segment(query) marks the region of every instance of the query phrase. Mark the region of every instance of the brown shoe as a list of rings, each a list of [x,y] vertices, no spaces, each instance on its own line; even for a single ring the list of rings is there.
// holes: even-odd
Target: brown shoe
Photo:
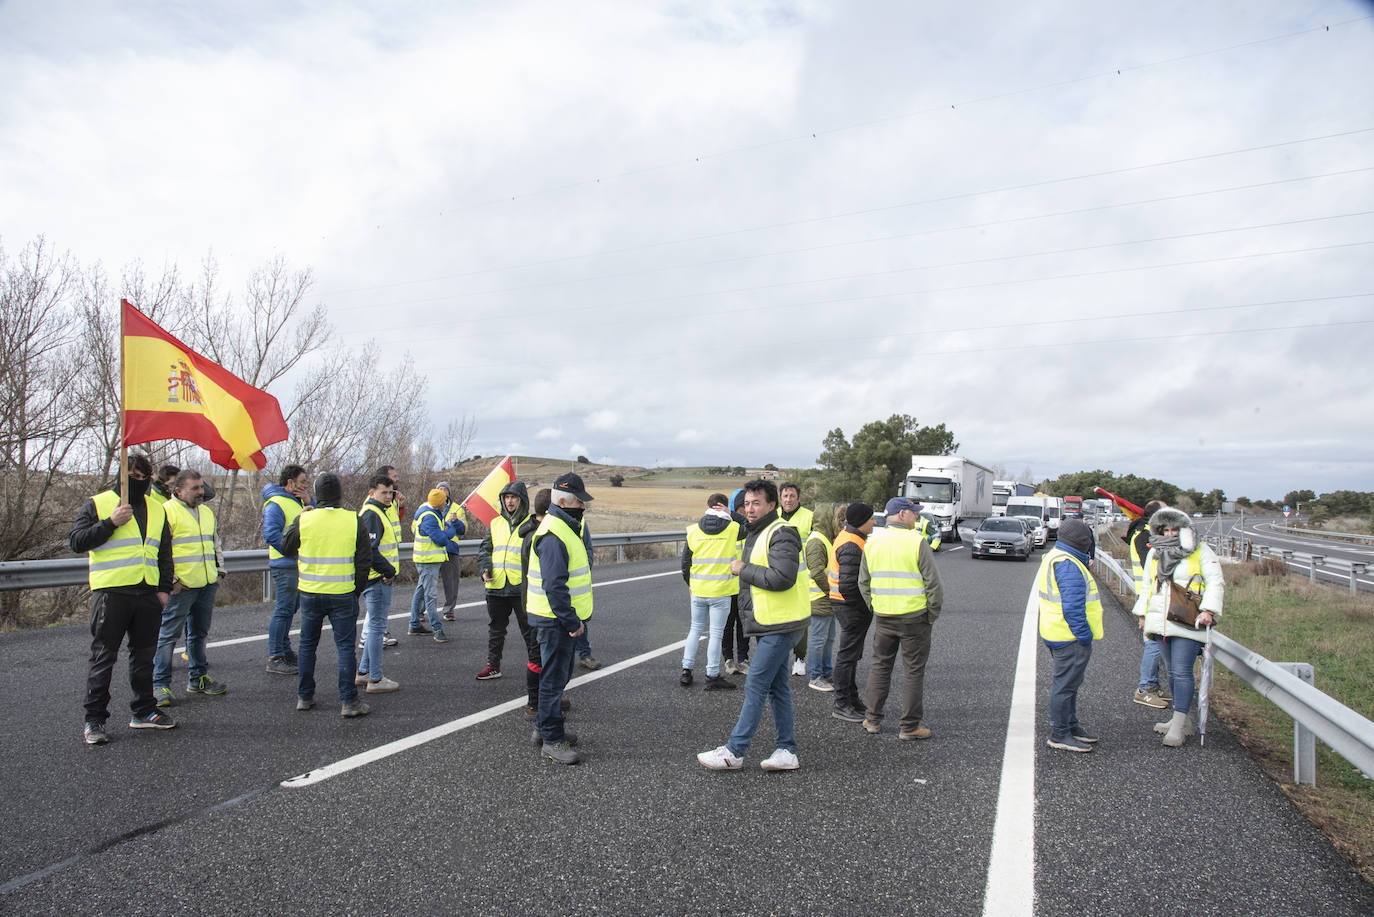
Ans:
[[[924,739],[930,738],[932,734],[931,730],[922,723],[915,730],[909,731],[903,730],[899,731],[899,739],[904,741]]]

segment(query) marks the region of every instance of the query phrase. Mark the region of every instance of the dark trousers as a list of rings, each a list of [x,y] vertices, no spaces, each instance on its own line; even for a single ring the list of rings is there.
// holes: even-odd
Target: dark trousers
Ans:
[[[505,642],[511,616],[514,615],[521,636],[526,646],[529,660],[538,664],[540,657],[538,643],[534,636],[520,595],[502,595],[489,592],[486,597],[486,603],[489,621],[488,650],[488,660],[496,669],[501,667]]]
[[[561,705],[565,687],[571,676],[575,653],[575,640],[556,622],[551,626],[540,626],[534,628],[541,651],[542,674],[539,681],[536,727],[545,743],[556,743],[564,739],[564,718]]]
[[[355,646],[358,609],[357,597],[351,593],[343,594],[319,594],[300,592],[301,627],[298,660],[298,698],[312,700],[316,692],[315,669],[317,648],[321,637],[323,622],[327,617],[331,625],[338,658],[338,692],[341,703],[348,704],[357,701],[358,690],[354,683],[357,664]]]
[[[744,632],[738,608],[738,596],[731,596],[730,610],[721,639],[723,660],[732,660],[747,661],[749,657],[749,642]]]
[[[460,577],[460,562],[457,556],[450,555],[440,566],[440,577],[444,594],[443,608],[451,611],[456,607]]]
[[[837,708],[848,708],[863,712],[867,709],[859,694],[856,683],[856,671],[858,663],[862,657],[865,640],[873,615],[865,605],[853,605],[832,599],[832,607],[838,630],[833,669],[834,701]]]
[[[142,716],[156,710],[152,682],[154,658],[162,614],[162,605],[154,592],[127,594],[97,591],[92,594],[90,627],[92,640],[85,705],[86,722],[103,724],[108,718],[111,680],[120,645],[127,635],[129,651],[129,678],[133,696],[129,706],[134,715]]]
[[[904,732],[913,732],[921,725],[923,714],[923,680],[931,645],[932,626],[927,614],[915,620],[875,614],[872,663],[866,688],[867,716],[874,721],[881,721],[896,657],[900,650],[903,667],[903,693],[900,729]]]

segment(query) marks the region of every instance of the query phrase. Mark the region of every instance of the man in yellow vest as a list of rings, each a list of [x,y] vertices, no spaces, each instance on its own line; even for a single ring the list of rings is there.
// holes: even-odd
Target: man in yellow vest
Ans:
[[[443,599],[440,608],[442,619],[449,622],[455,621],[458,592],[461,577],[460,560],[458,556],[450,554],[440,568],[440,579],[443,589]],[[446,503],[440,510],[441,519],[447,524],[463,517],[463,507],[453,501],[451,488],[448,482],[439,482],[434,488],[443,492],[446,498]]]
[[[814,523],[813,511],[800,505],[801,499],[799,484],[791,482],[785,482],[779,486],[779,507],[778,514],[780,519],[796,528],[804,544],[810,534]]]
[[[189,665],[187,693],[214,696],[226,694],[227,687],[209,676],[206,654],[206,641],[211,624],[219,577],[215,538],[216,524],[212,511],[204,503],[204,483],[201,474],[192,468],[179,471],[173,482],[172,497],[162,505],[171,534],[174,568],[174,585],[163,611],[154,664],[154,692],[158,707],[171,706],[175,698],[170,685],[174,646],[184,632],[186,636],[186,653]]]
[[[316,652],[325,618],[330,621],[338,657],[338,690],[343,718],[351,718],[369,714],[370,706],[359,698],[355,681],[357,600],[368,581],[372,553],[366,525],[355,511],[341,507],[342,486],[337,474],[319,474],[314,483],[315,508],[301,513],[282,534],[282,553],[297,560],[299,575],[300,612],[301,620],[297,711],[306,711],[315,707],[315,671]]]
[[[290,644],[290,630],[299,606],[296,560],[281,553],[281,537],[285,530],[300,514],[308,498],[311,478],[304,467],[290,463],[281,469],[277,483],[264,485],[262,492],[262,535],[269,548],[269,571],[273,581],[275,602],[268,626],[268,656],[266,668],[267,673],[293,676],[297,675],[297,657]]]
[[[1159,634],[1145,634],[1143,629],[1144,617],[1137,620],[1142,631],[1143,645],[1138,684],[1132,702],[1156,709],[1165,709],[1173,702],[1170,684],[1169,661],[1163,652],[1163,637]],[[1168,507],[1163,501],[1155,499],[1146,504],[1142,516],[1130,523],[1125,536],[1136,585],[1136,594],[1149,591],[1145,582],[1144,567],[1151,545],[1152,535],[1148,521],[1159,509]]]
[[[361,598],[366,610],[366,633],[354,683],[370,694],[395,692],[399,687],[398,682],[383,675],[384,636],[392,600],[392,584],[399,568],[399,544],[387,513],[394,491],[390,478],[384,474],[374,474],[369,482],[369,494],[359,514],[367,531],[372,555],[368,581]]]
[[[859,572],[859,590],[873,611],[874,632],[871,667],[865,693],[867,711],[862,725],[869,734],[879,734],[896,654],[901,651],[904,672],[902,710],[898,734],[900,740],[928,739],[932,731],[923,724],[924,699],[923,688],[925,670],[930,651],[933,626],[942,608],[943,593],[931,546],[916,528],[920,504],[904,496],[890,499],[885,507],[887,526],[873,531],[865,545]]]
[[[738,557],[741,530],[728,508],[728,499],[723,493],[714,493],[707,498],[707,511],[699,521],[688,527],[681,562],[682,575],[690,590],[690,623],[685,645],[679,682],[684,688],[693,684],[693,671],[703,630],[708,633],[705,690],[735,689],[736,685],[725,678],[721,671],[722,656],[721,641],[730,606],[730,597],[739,593],[739,578],[729,570],[730,562]]]
[[[129,455],[127,462],[129,503],[121,502],[118,484],[84,501],[69,536],[69,545],[75,553],[89,553],[92,642],[85,703],[84,741],[89,745],[105,745],[111,679],[120,644],[127,638],[129,645],[129,677],[133,694],[131,728],[170,729],[176,723],[156,707],[152,679],[159,626],[174,576],[171,537],[161,505],[146,499],[153,467],[144,455]]]
[[[551,506],[534,535],[528,577],[527,613],[540,645],[542,674],[539,683],[536,733],[543,755],[560,764],[571,765],[579,762],[575,737],[565,731],[561,700],[572,671],[576,638],[582,634],[593,611],[591,575],[591,546],[581,519],[591,499],[579,475],[570,473],[559,476],[551,489]]]
[[[1054,668],[1049,700],[1050,748],[1075,752],[1091,752],[1098,739],[1081,725],[1077,717],[1077,696],[1091,656],[1093,641],[1103,638],[1102,607],[1097,587],[1088,566],[1093,548],[1093,533],[1085,523],[1077,519],[1066,519],[1061,522],[1056,547],[1043,558],[1028,600],[1038,604],[1039,633],[1051,655]]]
[[[871,607],[857,586],[866,540],[875,528],[874,509],[864,502],[854,502],[847,507],[844,527],[834,542],[830,567],[827,573],[831,606],[837,630],[831,685],[834,689],[833,717],[850,722],[862,722],[866,709],[856,682],[857,666],[862,657],[866,637],[873,618]]]
[[[756,650],[745,681],[745,697],[739,718],[726,744],[697,755],[699,763],[711,770],[739,770],[761,718],[765,704],[770,702],[777,736],[775,751],[759,765],[768,772],[798,769],[788,663],[798,632],[809,628],[810,606],[806,576],[798,576],[802,566],[802,542],[796,528],[783,522],[777,515],[778,490],[771,481],[756,479],[745,484],[744,509],[746,524],[742,556],[731,561],[730,570],[740,577],[739,610],[746,634],[757,636]]]
[[[528,490],[524,482],[512,481],[503,487],[498,496],[499,514],[493,520],[479,547],[478,568],[485,587],[485,601],[488,618],[487,664],[476,674],[476,680],[492,680],[500,678],[505,641],[510,619],[514,615],[528,654],[537,651],[537,644],[521,604],[523,579],[520,557],[523,538],[518,532],[529,516]]]
[[[426,502],[419,507],[412,518],[413,546],[412,559],[417,568],[418,582],[412,597],[408,636],[431,636],[436,643],[448,643],[439,609],[438,593],[440,569],[450,556],[458,556],[459,548],[458,536],[465,534],[465,525],[461,518],[454,517],[445,523],[442,510],[447,503],[447,494],[436,488],[429,492]],[[429,621],[429,628],[423,623],[426,616]]]
[[[164,505],[172,496],[174,488],[174,482],[181,469],[177,466],[169,463],[163,465],[158,468],[153,478],[147,495],[147,499]]]

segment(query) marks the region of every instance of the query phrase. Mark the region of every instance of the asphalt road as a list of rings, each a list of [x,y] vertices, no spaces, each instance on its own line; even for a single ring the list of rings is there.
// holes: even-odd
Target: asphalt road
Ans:
[[[294,680],[264,673],[266,605],[218,610],[211,639],[245,641],[211,648],[212,672],[231,688],[225,697],[178,700],[176,730],[133,732],[122,725],[129,695],[121,659],[112,706],[112,744],[88,749],[79,740],[88,635],[78,626],[0,635],[8,784],[0,820],[9,842],[0,851],[0,912],[21,914],[466,913],[503,914],[982,914],[1023,611],[1036,563],[973,560],[959,547],[938,555],[948,601],[937,625],[926,687],[929,742],[902,743],[895,734],[898,675],[883,735],[829,717],[831,700],[792,678],[801,770],[775,775],[758,770],[774,735],[767,715],[741,772],[712,774],[696,764],[695,753],[721,744],[735,721],[743,693],[679,688],[680,650],[673,649],[573,684],[570,727],[581,735],[589,760],[572,769],[545,762],[527,743],[531,725],[521,710],[472,717],[523,695],[516,636],[507,641],[507,678],[477,683],[486,641],[483,608],[461,608],[448,645],[403,636],[384,662],[402,691],[372,698],[373,715],[345,722],[332,702],[333,653],[320,657],[318,709],[296,713]],[[1163,749],[1151,729],[1158,713],[1130,702],[1140,657],[1134,627],[1114,608],[1080,696],[1080,714],[1103,740],[1091,756],[1052,752],[1044,746],[1048,656],[1038,650],[1034,759],[1012,763],[1034,769],[1034,891],[1037,914],[1369,914],[1374,893],[1215,722],[1205,748]],[[613,667],[683,640],[687,595],[672,562],[599,567],[591,635],[594,655]],[[282,781],[466,716],[470,725],[311,785],[288,789]],[[480,601],[476,583],[464,581],[461,601]]]
[[[1255,545],[1267,545],[1273,553],[1282,550],[1324,556],[1329,564],[1334,562],[1344,569],[1317,567],[1316,576],[1322,582],[1337,586],[1349,586],[1349,562],[1354,561],[1369,564],[1374,571],[1374,544],[1360,544],[1290,532],[1271,520],[1246,518],[1243,532]],[[1374,572],[1356,576],[1357,589],[1366,592],[1374,591]],[[1305,560],[1291,560],[1288,565],[1298,573],[1309,573],[1309,567]],[[1240,531],[1240,520],[1230,518],[1227,528],[1228,537]]]

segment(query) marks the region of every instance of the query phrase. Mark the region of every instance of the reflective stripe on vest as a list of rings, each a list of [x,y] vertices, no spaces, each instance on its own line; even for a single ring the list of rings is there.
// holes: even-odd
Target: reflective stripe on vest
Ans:
[[[708,534],[701,530],[699,522],[687,527],[686,534],[687,544],[692,553],[689,571],[689,589],[692,594],[703,597],[716,597],[737,595],[739,591],[739,580],[737,575],[730,572],[730,562],[740,557],[740,525],[732,519],[720,533]]]
[[[544,517],[534,534],[534,541],[545,535],[553,535],[562,542],[568,554],[568,566],[567,587],[573,609],[579,619],[586,620],[592,615],[593,601],[590,564],[585,544],[579,534],[575,532],[561,519],[549,512]],[[537,550],[532,550],[530,555],[527,606],[528,614],[549,618],[556,618],[545,590],[540,562]]]
[[[1075,557],[1057,548],[1044,557],[1037,578],[1037,585],[1039,604],[1039,632],[1042,639],[1054,642],[1066,642],[1078,639],[1064,618],[1061,594],[1052,570],[1057,563],[1064,560],[1070,561],[1083,575],[1087,588],[1085,613],[1094,639],[1101,639],[1103,635],[1103,614],[1097,584],[1086,566]]]
[[[161,505],[145,501],[147,537],[140,533],[136,517],[116,528],[109,539],[99,547],[88,552],[88,573],[89,585],[92,590],[135,585],[143,583],[156,587],[159,583],[158,553],[166,516]],[[120,502],[119,494],[109,491],[105,491],[92,497],[98,517],[103,520],[109,519]]]
[[[328,507],[301,514],[299,519],[300,547],[297,559],[299,575],[298,591],[315,594],[345,595],[353,592],[355,580],[354,555],[357,547],[358,519],[354,512],[343,508]]]
[[[524,519],[513,522],[509,521],[502,515],[498,515],[491,523],[490,534],[492,541],[492,568],[490,574],[491,579],[486,583],[486,588],[492,590],[501,589],[508,585],[517,586],[522,583],[521,558],[522,541],[518,535],[518,530]]]
[[[874,614],[892,616],[924,611],[927,606],[924,583],[918,564],[919,550],[925,539],[919,531],[890,526],[874,531],[864,548],[870,580],[870,590]]]
[[[804,556],[799,552],[799,574],[790,587],[781,591],[773,591],[750,585],[754,618],[760,625],[769,626],[808,619],[810,615],[810,603],[802,576],[805,569]],[[787,523],[777,519],[755,540],[748,563],[768,567],[768,549],[774,534]]]
[[[444,562],[449,555],[444,543],[437,542],[422,534],[420,530],[421,521],[428,515],[432,515],[440,529],[443,530],[443,524],[437,510],[427,504],[412,517],[412,527],[414,539],[412,561],[417,564],[431,564]]]
[[[845,544],[856,544],[862,552],[866,541],[865,536],[845,530],[840,533],[833,544],[827,574],[830,599],[841,601],[845,600],[838,589],[838,550]]]
[[[371,503],[366,503],[358,515],[362,516],[366,513],[370,512],[380,518],[383,523],[383,530],[379,539],[378,548],[380,554],[392,564],[393,568],[399,570],[399,545],[397,541],[389,519],[378,505]],[[383,577],[374,570],[369,574],[369,582],[379,580]]]
[[[214,549],[215,517],[209,507],[202,505],[197,508],[198,516],[188,507],[176,498],[166,501],[163,506],[171,532],[172,552],[176,578],[186,588],[200,588],[217,581],[217,565]]]
[[[283,511],[282,532],[302,513],[303,505],[291,496],[275,495],[264,502],[264,509],[268,503],[278,506]],[[269,560],[275,560],[286,557],[269,544]]]
[[[827,597],[828,593],[824,592],[816,585],[815,580],[810,574],[809,568],[803,562],[803,569],[807,574],[808,594],[811,601]],[[810,535],[806,540],[808,542],[813,539],[820,540],[825,547],[827,554],[827,572],[833,560],[833,550],[830,540],[822,533],[818,531],[812,531]],[[805,558],[805,543],[803,548],[803,558]]]

